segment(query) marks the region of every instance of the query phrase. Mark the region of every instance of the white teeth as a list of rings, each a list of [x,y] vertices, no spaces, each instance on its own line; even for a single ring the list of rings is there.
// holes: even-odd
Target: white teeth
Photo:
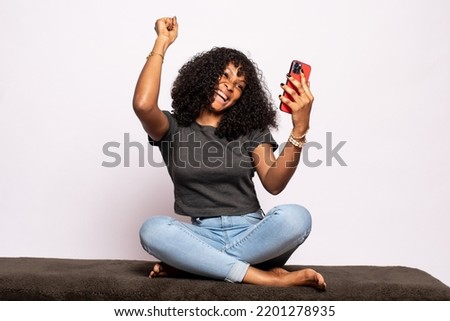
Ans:
[[[216,94],[224,100],[225,103],[228,99],[226,95],[222,92],[221,91],[217,91]]]

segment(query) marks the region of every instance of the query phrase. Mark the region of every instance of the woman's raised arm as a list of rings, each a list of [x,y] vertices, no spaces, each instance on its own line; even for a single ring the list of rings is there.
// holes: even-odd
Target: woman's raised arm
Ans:
[[[155,30],[157,34],[157,38],[137,81],[133,99],[133,109],[140,120],[145,130],[150,137],[156,141],[160,140],[167,132],[169,127],[168,120],[159,107],[158,102],[162,67],[166,51],[170,45],[174,42],[178,34],[178,25],[176,17],[171,18],[161,18],[156,21],[155,26]]]

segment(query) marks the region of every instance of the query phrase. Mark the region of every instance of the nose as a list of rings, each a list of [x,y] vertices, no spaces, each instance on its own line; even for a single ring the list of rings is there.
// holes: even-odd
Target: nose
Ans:
[[[235,87],[234,83],[232,81],[228,80],[226,81],[225,82],[225,87],[226,87],[228,91],[233,92]]]

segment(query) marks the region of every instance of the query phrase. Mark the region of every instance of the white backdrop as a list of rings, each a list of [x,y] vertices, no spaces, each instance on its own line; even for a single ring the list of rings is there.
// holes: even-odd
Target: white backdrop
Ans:
[[[145,134],[131,107],[134,85],[155,38],[154,22],[158,17],[177,15],[180,26],[179,37],[165,57],[161,104],[170,110],[170,88],[178,69],[191,55],[215,46],[230,46],[246,52],[262,69],[274,99],[280,92],[279,85],[284,79],[291,58],[304,60],[312,65],[311,84],[315,98],[309,139],[323,145],[323,150],[310,148],[309,161],[324,160],[320,166],[313,167],[302,164],[286,190],[276,197],[257,187],[264,209],[283,203],[297,202],[306,206],[313,215],[313,231],[306,243],[294,254],[289,263],[311,265],[399,265],[420,268],[450,285],[449,229],[450,224],[449,123],[450,43],[448,39],[450,2],[442,0],[414,1],[381,0],[375,1],[231,1],[181,0],[164,1],[0,0],[0,257],[27,257],[151,259],[140,247],[137,230],[148,216],[173,213],[172,185],[165,168],[148,165],[160,161],[156,151],[147,148]],[[331,133],[331,149],[344,142],[338,153],[347,166],[334,160],[326,166],[326,133]],[[289,116],[279,113],[280,129],[273,134],[281,144],[290,132]],[[118,166],[106,167],[113,161],[112,152],[122,160]],[[146,164],[139,164],[140,155]]]

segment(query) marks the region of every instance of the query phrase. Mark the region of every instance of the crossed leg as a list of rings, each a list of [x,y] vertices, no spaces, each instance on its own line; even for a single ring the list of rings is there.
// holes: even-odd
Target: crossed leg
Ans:
[[[326,285],[323,276],[313,269],[303,269],[291,272],[281,268],[285,261],[274,266],[260,268],[259,264],[246,268],[240,278],[241,282],[252,284],[272,286],[309,286],[321,290],[325,290]],[[245,243],[241,239],[228,247],[226,252],[233,257],[239,258],[245,262],[257,262],[259,259],[253,256],[255,252],[240,248],[251,245],[254,249],[263,248],[264,252],[268,249],[273,246],[273,240],[267,237],[267,231],[273,231],[275,226],[280,231],[287,231],[290,226],[295,226],[300,225],[301,221],[310,220],[309,213],[304,214],[302,219],[298,219],[298,213],[294,213],[296,218],[284,216],[287,213],[282,213],[282,217],[276,218],[272,217],[258,228],[264,231],[256,229],[248,233],[245,237]],[[157,257],[162,258],[165,263],[156,263],[150,273],[150,277],[184,277],[192,274],[176,268],[167,263],[162,255]],[[195,266],[199,267],[210,264],[210,262],[201,261],[200,257],[190,256],[190,263],[191,268]],[[310,225],[310,221],[304,227],[297,245],[302,243],[309,233]],[[215,249],[213,252],[208,252],[209,261],[214,261],[213,256],[219,260]],[[288,250],[275,247],[271,250],[278,252]],[[254,234],[264,235],[263,239],[257,239]],[[185,263],[179,261],[173,265],[178,266]],[[283,222],[288,222],[286,228],[282,227]],[[215,268],[211,268],[204,271],[209,273]],[[184,253],[190,252],[188,248],[185,248]],[[287,212],[285,208],[279,212]],[[196,274],[200,271],[194,272],[196,268],[191,271]],[[222,251],[220,256],[225,255]],[[171,251],[176,251],[173,247]]]

